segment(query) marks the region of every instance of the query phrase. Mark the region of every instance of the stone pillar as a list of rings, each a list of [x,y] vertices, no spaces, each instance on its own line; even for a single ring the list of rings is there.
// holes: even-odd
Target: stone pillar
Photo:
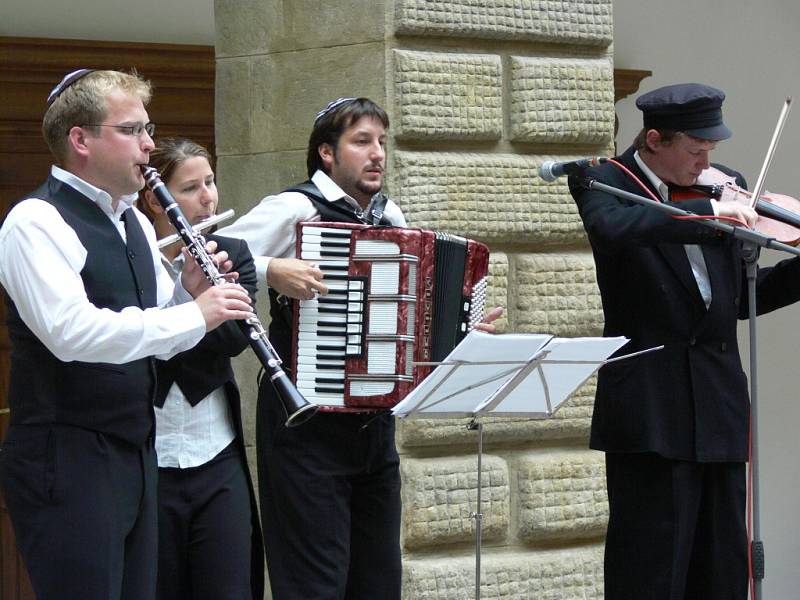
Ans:
[[[305,178],[305,148],[315,112],[338,96],[368,96],[385,107],[391,119],[387,188],[413,226],[451,231],[488,243],[492,250],[489,302],[507,307],[501,330],[573,336],[601,335],[602,314],[591,255],[579,217],[563,180],[548,185],[536,176],[536,167],[545,160],[608,154],[613,147],[614,109],[611,0],[345,0],[328,4],[309,0],[216,0],[217,44],[216,121],[219,183],[223,204],[244,213],[262,197]],[[586,449],[595,384],[590,380],[551,420],[499,417],[484,420],[482,598],[602,598],[602,543],[607,516],[602,455]],[[477,485],[477,439],[464,420],[420,420],[399,423],[398,444],[402,457],[404,597],[410,599],[461,599],[474,597],[474,546]],[[253,386],[246,390],[255,368],[245,360],[237,364],[248,401],[254,402]]]

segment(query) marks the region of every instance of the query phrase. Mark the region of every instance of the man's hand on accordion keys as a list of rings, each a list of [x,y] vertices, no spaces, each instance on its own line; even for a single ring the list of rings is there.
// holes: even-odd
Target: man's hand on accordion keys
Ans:
[[[322,283],[323,273],[311,262],[294,258],[272,258],[267,269],[267,284],[279,293],[292,298],[302,300],[311,300],[318,294],[324,295],[328,293],[328,287]]]
[[[480,322],[475,325],[474,329],[477,330],[489,333],[496,333],[496,328],[493,322],[501,316],[503,312],[503,308],[498,306],[489,311]]]

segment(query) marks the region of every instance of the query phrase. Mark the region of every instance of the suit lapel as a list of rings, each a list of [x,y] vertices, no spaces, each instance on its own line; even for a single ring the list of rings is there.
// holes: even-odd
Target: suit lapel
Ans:
[[[656,247],[686,291],[690,298],[705,310],[704,303],[683,244],[657,244]],[[621,158],[621,162],[629,169],[658,197],[659,193],[652,185],[647,177],[640,169],[633,155],[633,149],[629,149]],[[642,193],[641,189],[637,187],[630,189],[633,193]],[[629,185],[632,180],[628,179]]]
[[[659,244],[657,248],[689,295],[693,302],[695,302],[705,310],[705,304],[702,297],[693,272],[684,246],[680,244]],[[707,266],[710,272],[712,267],[707,262]],[[712,278],[712,295],[714,289],[713,280]]]

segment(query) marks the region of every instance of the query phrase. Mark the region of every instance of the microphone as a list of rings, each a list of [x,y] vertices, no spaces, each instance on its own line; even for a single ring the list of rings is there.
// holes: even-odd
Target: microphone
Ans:
[[[602,157],[592,157],[573,161],[562,162],[547,161],[542,164],[539,169],[539,175],[544,181],[551,182],[564,175],[576,175],[580,174],[588,168],[598,165],[607,161],[609,159]]]

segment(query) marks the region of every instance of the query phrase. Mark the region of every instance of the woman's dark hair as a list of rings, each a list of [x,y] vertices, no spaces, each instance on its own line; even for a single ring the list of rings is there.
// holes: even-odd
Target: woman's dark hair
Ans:
[[[318,118],[310,135],[307,153],[307,170],[309,179],[318,169],[325,170],[318,150],[321,145],[326,143],[332,146],[335,152],[341,136],[346,129],[365,116],[373,118],[381,122],[385,128],[389,129],[389,119],[387,114],[382,108],[372,101],[366,98],[357,98],[342,104]]]

